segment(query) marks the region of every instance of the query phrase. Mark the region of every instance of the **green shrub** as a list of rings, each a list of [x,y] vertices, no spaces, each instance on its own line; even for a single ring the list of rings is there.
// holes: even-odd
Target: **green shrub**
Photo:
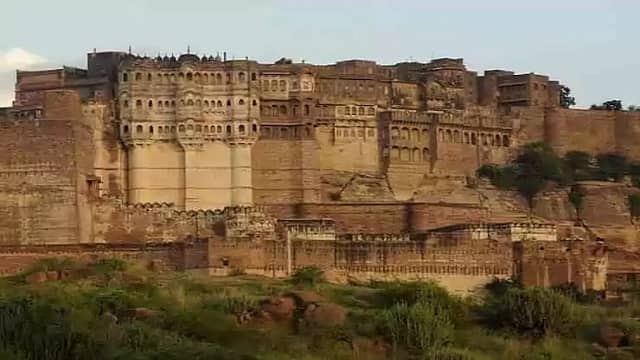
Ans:
[[[576,318],[576,307],[568,298],[559,293],[552,290],[536,287],[522,289],[516,288],[509,289],[501,296],[488,298],[485,305],[485,320],[490,325],[515,331],[519,333],[535,337],[542,337],[549,334],[567,335],[577,327]]]
[[[640,217],[640,194],[636,193],[632,194],[631,193],[628,197],[629,210],[632,217],[636,218]]]
[[[448,345],[452,341],[454,326],[446,313],[440,311],[430,304],[418,302],[411,305],[404,303],[398,303],[383,312],[384,326],[384,333],[396,349],[401,346],[413,353],[423,353],[427,351],[433,351],[441,349]]]
[[[521,289],[523,287],[522,283],[518,280],[509,278],[510,279],[504,279],[494,278],[491,282],[485,285],[485,289],[493,296],[497,297],[502,296],[509,290],[513,288]]]
[[[586,193],[584,189],[578,184],[574,184],[571,188],[568,194],[568,198],[571,203],[574,207],[579,218]]]
[[[92,263],[88,266],[91,272],[95,274],[108,274],[125,271],[127,268],[127,264],[124,260],[117,258],[101,258],[96,261]]]
[[[608,153],[606,154],[600,154],[596,156],[599,176],[601,180],[606,180],[613,179],[616,181],[621,181],[629,169],[628,161],[625,156],[613,153]]]
[[[396,282],[380,283],[376,285],[381,288],[377,295],[379,304],[384,307],[389,307],[399,303],[404,303],[409,305],[413,305],[419,303],[428,304],[439,313],[442,313],[456,325],[463,323],[467,317],[467,310],[463,303],[460,299],[449,294],[445,289],[433,282],[416,282]]]
[[[296,270],[291,277],[291,282],[295,285],[309,287],[315,287],[320,283],[324,282],[324,273],[321,269],[316,267],[311,266],[309,267],[304,267]]]

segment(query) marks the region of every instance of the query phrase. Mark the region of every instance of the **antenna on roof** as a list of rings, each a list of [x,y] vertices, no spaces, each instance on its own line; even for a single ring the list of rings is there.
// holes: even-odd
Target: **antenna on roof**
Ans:
[[[187,49],[187,54],[190,54],[190,47],[188,44]]]
[[[132,51],[131,45],[129,45],[128,50],[129,55],[131,55]]]

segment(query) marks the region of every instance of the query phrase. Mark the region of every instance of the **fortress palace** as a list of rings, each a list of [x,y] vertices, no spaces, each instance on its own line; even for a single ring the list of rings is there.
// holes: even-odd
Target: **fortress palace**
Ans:
[[[629,211],[617,200],[631,189],[621,184],[590,184],[583,217],[594,227],[577,226],[565,195],[549,192],[535,201],[533,222],[518,195],[498,190],[478,180],[475,174],[480,165],[507,163],[524,143],[544,141],[559,153],[579,149],[593,154],[615,152],[640,160],[640,113],[565,109],[560,106],[560,84],[543,75],[491,70],[481,75],[466,68],[462,59],[447,58],[382,66],[372,61],[351,60],[329,65],[296,63],[284,58],[272,64],[186,54],[176,57],[142,57],[120,52],[89,52],[86,69],[69,68],[40,71],[17,71],[14,106],[0,110],[0,200],[0,272],[12,273],[45,256],[93,257],[107,254],[140,258],[175,269],[222,274],[235,270],[283,277],[301,266],[321,266],[334,279],[434,279],[455,290],[468,291],[496,277],[519,277],[527,283],[545,286],[573,282],[585,289],[604,289],[611,276],[636,272],[615,261],[597,231],[627,241],[633,232]],[[621,230],[615,234],[607,233],[611,223]],[[599,196],[619,196],[606,203]]]

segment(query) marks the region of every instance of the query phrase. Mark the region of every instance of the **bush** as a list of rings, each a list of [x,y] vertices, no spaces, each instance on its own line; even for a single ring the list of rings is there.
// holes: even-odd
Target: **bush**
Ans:
[[[102,258],[92,263],[88,266],[90,270],[93,274],[112,274],[112,273],[125,271],[127,268],[127,264],[124,260],[117,258]]]
[[[429,305],[436,311],[443,314],[455,324],[458,325],[465,321],[467,316],[467,310],[461,300],[452,296],[442,287],[432,282],[417,282],[401,282],[381,283],[377,285],[382,288],[378,294],[379,304],[385,307],[389,307],[399,303],[410,305],[421,303]]]
[[[315,287],[320,283],[324,282],[324,272],[320,269],[316,267],[311,266],[301,268],[295,271],[291,277],[291,282],[296,285],[300,286],[311,287]]]
[[[640,194],[634,193],[636,194],[630,194],[628,197],[629,209],[630,213],[633,218],[637,218],[640,217]]]
[[[514,288],[518,289],[522,289],[523,287],[522,283],[516,279],[503,279],[495,278],[489,283],[485,285],[485,289],[493,296],[497,297],[504,296],[508,290]]]
[[[629,168],[628,162],[625,156],[612,153],[606,154],[600,154],[595,158],[597,159],[599,178],[602,180],[606,180],[613,179],[618,182],[622,180],[624,176],[627,172]]]
[[[402,346],[412,353],[423,353],[426,351],[433,351],[441,349],[448,345],[451,341],[453,336],[453,324],[447,315],[430,304],[419,302],[412,305],[405,303],[399,303],[384,311],[383,315],[384,323],[384,333],[392,343],[396,350],[398,346]]]
[[[485,318],[490,325],[515,331],[519,333],[535,337],[542,337],[549,334],[567,335],[576,327],[575,306],[568,298],[557,292],[543,288],[533,287],[524,289],[512,288],[506,291],[504,295],[487,299],[485,306]]]

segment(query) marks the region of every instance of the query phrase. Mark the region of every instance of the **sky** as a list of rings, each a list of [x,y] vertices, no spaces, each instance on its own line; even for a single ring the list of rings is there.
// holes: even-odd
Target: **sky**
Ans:
[[[480,72],[489,69],[506,69],[518,72],[546,74],[570,87],[580,108],[611,99],[621,99],[625,105],[640,104],[640,0],[634,0],[334,0],[200,0],[102,0],[6,0],[0,7],[0,107],[11,105],[16,69],[44,69],[67,65],[85,67],[86,53],[93,51],[126,50],[131,46],[133,52],[152,56],[186,52],[187,46],[196,54],[214,54],[225,51],[230,58],[248,58],[269,63],[283,57],[319,64],[325,64],[347,59],[366,59],[388,64],[410,60],[425,62],[438,57],[463,57],[469,69]]]

